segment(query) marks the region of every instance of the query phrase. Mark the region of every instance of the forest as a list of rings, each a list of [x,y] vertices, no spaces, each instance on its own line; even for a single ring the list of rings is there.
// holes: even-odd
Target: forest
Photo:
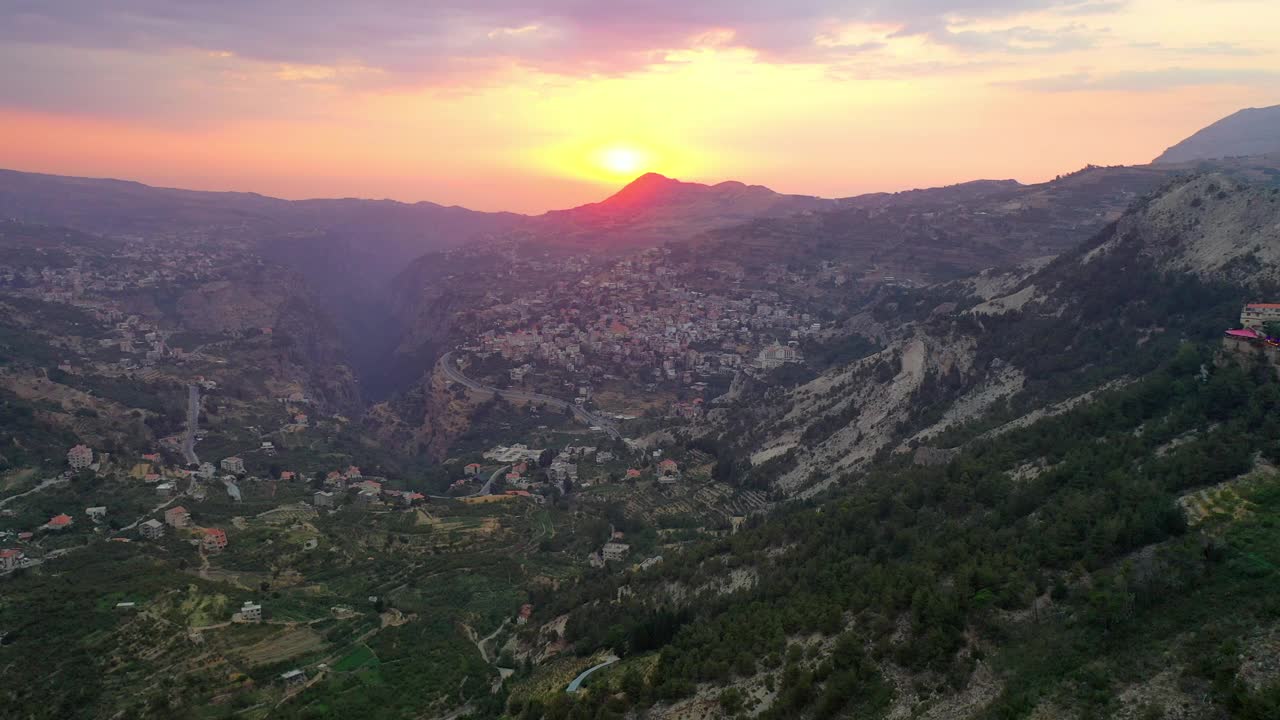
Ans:
[[[1159,622],[1162,617],[1231,609],[1235,624],[1203,631],[1194,641],[1229,647],[1254,618],[1259,623],[1279,613],[1276,541],[1249,536],[1251,523],[1273,523],[1280,510],[1280,485],[1269,472],[1254,492],[1255,516],[1217,531],[1190,527],[1176,499],[1190,490],[1228,482],[1280,460],[1280,385],[1271,369],[1214,358],[1214,347],[1187,344],[1156,373],[1083,407],[990,439],[973,441],[950,465],[926,468],[891,458],[832,501],[785,510],[770,522],[684,553],[656,572],[626,578],[636,593],[631,601],[611,604],[612,588],[584,585],[534,598],[553,614],[573,610],[568,635],[583,654],[606,646],[625,657],[656,653],[657,663],[649,674],[622,679],[626,692],[597,692],[535,709],[517,708],[520,717],[613,717],[622,709],[690,697],[703,682],[719,688],[748,678],[777,687],[778,697],[762,718],[870,716],[889,701],[881,666],[899,667],[934,689],[964,689],[980,661],[1001,669],[1006,689],[985,711],[989,718],[1023,717],[1045,696],[1081,708],[1085,717],[1107,717],[1119,679],[1101,671],[1140,643],[1147,648],[1169,643],[1182,628]],[[1280,693],[1247,691],[1205,656],[1192,655],[1186,673],[1236,718],[1276,717]],[[693,589],[732,568],[748,568],[759,578],[750,588],[726,595],[706,591],[684,607],[645,600],[662,597],[659,584],[675,581]],[[740,709],[742,694],[730,687],[723,698],[725,709]],[[1039,638],[1056,634],[1062,646],[1046,646]]]

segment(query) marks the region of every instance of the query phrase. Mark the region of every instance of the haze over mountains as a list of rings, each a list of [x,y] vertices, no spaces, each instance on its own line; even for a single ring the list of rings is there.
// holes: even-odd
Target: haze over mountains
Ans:
[[[436,253],[479,243],[516,243],[534,252],[619,251],[656,244],[673,244],[710,259],[730,253],[742,262],[759,267],[803,259],[858,263],[874,275],[927,283],[1062,252],[1116,218],[1135,199],[1155,190],[1174,174],[1194,170],[1179,159],[1229,156],[1280,141],[1280,123],[1268,122],[1277,109],[1238,112],[1183,142],[1196,150],[1172,152],[1151,167],[1091,168],[1040,184],[982,180],[947,187],[835,199],[780,194],[762,186],[731,182],[705,186],[647,173],[600,202],[534,216],[479,212],[425,202],[409,204],[386,200],[341,199],[289,201],[248,193],[221,193],[155,188],[133,182],[0,171],[0,217],[118,236],[199,231],[210,238],[245,242],[264,258],[294,270],[333,324],[353,364],[375,398],[404,385],[403,371],[386,380],[386,356],[412,358],[411,363],[431,363],[439,333],[406,318],[437,317],[430,303],[407,299],[403,288],[433,284],[450,270]],[[1229,172],[1268,173],[1245,162],[1219,166]]]

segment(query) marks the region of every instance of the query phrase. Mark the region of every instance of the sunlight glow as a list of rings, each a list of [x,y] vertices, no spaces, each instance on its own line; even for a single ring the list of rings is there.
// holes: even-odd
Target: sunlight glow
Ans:
[[[625,146],[615,146],[604,149],[599,153],[598,160],[600,166],[611,173],[627,176],[635,175],[644,168],[648,158],[641,151]]]

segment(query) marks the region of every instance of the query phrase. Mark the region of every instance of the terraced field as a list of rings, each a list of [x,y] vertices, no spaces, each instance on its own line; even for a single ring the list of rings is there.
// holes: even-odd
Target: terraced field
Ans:
[[[724,485],[712,483],[698,486],[680,485],[666,487],[658,486],[647,492],[634,492],[626,499],[626,510],[629,515],[644,518],[647,522],[656,524],[662,516],[682,516],[700,518],[704,525],[728,524],[730,517],[749,515],[766,511],[772,505],[764,494],[754,491],[739,491]]]
[[[1240,520],[1252,512],[1252,503],[1240,495],[1261,482],[1277,475],[1277,469],[1268,465],[1264,465],[1253,472],[1238,478],[1190,493],[1179,498],[1178,503],[1186,515],[1189,525],[1198,526],[1214,520]]]

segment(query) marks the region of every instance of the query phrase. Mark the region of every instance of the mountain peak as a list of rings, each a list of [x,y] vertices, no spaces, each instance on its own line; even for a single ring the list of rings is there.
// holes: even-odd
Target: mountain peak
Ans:
[[[1153,162],[1158,164],[1188,162],[1234,157],[1267,155],[1280,152],[1280,105],[1261,108],[1247,108],[1221,119],[1202,129],[1167,150]]]
[[[655,172],[647,172],[632,181],[628,186],[656,184],[679,183],[680,181],[674,179]]]
[[[669,201],[683,191],[706,189],[707,186],[695,183],[687,183],[653,172],[648,172],[636,178],[613,195],[603,201],[600,205],[615,209],[646,207],[658,203]]]

